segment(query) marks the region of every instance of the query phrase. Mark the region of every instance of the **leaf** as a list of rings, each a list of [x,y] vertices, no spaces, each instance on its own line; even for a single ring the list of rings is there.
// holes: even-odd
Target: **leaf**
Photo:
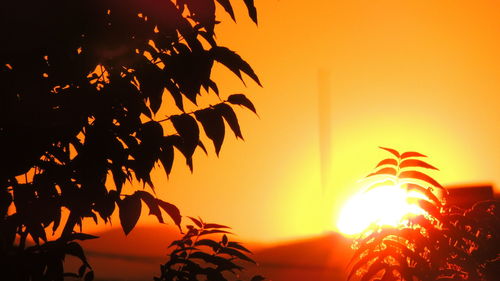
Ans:
[[[439,219],[442,217],[440,213],[439,208],[430,202],[426,200],[421,199],[417,199],[418,204],[420,208],[421,208],[435,218]]]
[[[204,145],[202,141],[201,143],[201,139],[198,144],[198,146],[202,149],[206,156],[207,154],[208,156],[208,153],[205,146]]]
[[[141,199],[139,193],[134,193],[133,195],[127,196],[123,200],[118,201],[120,222],[123,230],[127,236],[135,226],[140,216],[141,212]]]
[[[199,220],[190,216],[187,217],[192,220],[199,228],[202,228],[203,226],[202,222]]]
[[[385,167],[387,168],[383,168],[366,176],[367,177],[369,177],[377,175],[389,175],[396,176],[397,171],[396,170],[395,168],[389,167]]]
[[[83,277],[84,274],[87,268],[88,267],[84,264],[80,266],[78,272],[78,276],[76,277]]]
[[[171,217],[174,222],[179,228],[181,231],[182,233],[181,225],[180,227],[182,217],[178,208],[174,205],[164,201],[160,199],[156,199],[160,208],[161,208]]]
[[[404,171],[400,173],[399,178],[404,179],[415,179],[424,181],[431,184],[436,187],[443,189],[443,187],[435,180],[429,176],[421,172],[412,170],[410,171]]]
[[[255,275],[257,276],[252,277],[251,281],[264,281],[265,279],[264,277],[260,275]]]
[[[45,231],[43,227],[40,223],[31,223],[27,225],[27,231],[32,237],[36,244],[39,244],[39,240],[40,238],[45,242],[47,242],[47,239]]]
[[[228,124],[234,133],[237,138],[243,139],[243,138],[237,118],[237,117],[232,108],[232,107],[224,103],[220,103],[215,106],[215,108]]]
[[[218,243],[212,240],[208,239],[202,239],[198,241],[193,245],[198,246],[207,246],[213,249],[214,252],[218,251],[221,247],[222,246]]]
[[[416,190],[423,194],[438,206],[441,206],[442,204],[441,200],[439,200],[436,196],[431,190],[430,188],[426,188],[416,184],[408,183],[407,186],[407,190]]]
[[[237,54],[226,47],[221,47],[217,46],[212,48],[209,52],[213,59],[221,63],[225,66],[243,81],[240,70],[242,71],[250,77],[260,86],[262,86],[257,75],[255,73],[249,64],[245,61]]]
[[[229,96],[227,101],[232,104],[243,106],[249,109],[253,112],[256,113],[256,110],[253,104],[245,95],[241,94],[234,94]]]
[[[89,271],[85,276],[84,281],[93,281],[94,279],[94,271]]]
[[[255,6],[254,5],[254,0],[244,0],[244,2],[247,8],[248,12],[248,13],[250,17],[256,25],[257,23],[258,25],[257,15],[257,11]]]
[[[137,68],[136,67],[135,75],[138,80],[140,84],[140,90],[144,97],[148,97],[150,102],[150,107],[152,111],[155,115],[161,106],[164,87],[164,81],[165,79],[162,70],[152,63],[143,57]]]
[[[75,240],[73,239],[80,240],[86,240],[99,238],[98,236],[90,235],[91,234],[79,233],[72,233],[71,235],[71,239],[69,240]]]
[[[169,135],[164,138],[165,143],[171,144],[172,145],[176,147],[184,156],[186,160],[186,163],[190,169],[191,172],[193,172],[193,168],[192,157],[194,150],[184,142],[182,138],[178,135]]]
[[[401,158],[401,157],[398,151],[390,148],[380,147],[378,147],[389,152],[396,156],[397,158]]]
[[[235,18],[233,9],[229,0],[217,0],[217,1],[231,17],[233,21],[236,21]]]
[[[215,148],[216,153],[218,156],[224,139],[225,132],[225,128],[223,119],[219,112],[211,108],[195,111],[195,115],[197,120],[201,123],[206,134],[208,138],[212,140]]]
[[[235,248],[246,252],[249,253],[250,253],[252,252],[245,247],[239,243],[237,242],[228,242],[227,245],[227,247],[231,248]]]
[[[59,206],[56,211],[55,210],[53,220],[54,222],[52,228],[52,232],[54,233],[58,228],[60,226],[61,216],[61,209]],[[8,206],[11,204],[7,205]]]
[[[168,178],[172,168],[173,164],[174,157],[174,153],[172,144],[166,143],[165,143],[161,145],[159,155],[159,159],[162,164],[164,168],[164,170]]]
[[[227,254],[231,256],[237,257],[242,260],[243,260],[256,264],[256,262],[244,254],[237,250],[230,248],[222,248],[219,252]]]
[[[199,128],[197,123],[195,119],[191,116],[187,114],[182,114],[180,115],[173,115],[170,119],[174,126],[174,127],[181,137],[184,143],[187,155],[192,156],[199,141]]]
[[[427,156],[417,152],[405,152],[401,155],[401,159],[403,159],[411,157],[427,157]]]
[[[430,169],[438,170],[437,168],[423,161],[416,159],[404,159],[400,164],[400,168],[413,167],[427,168]]]
[[[202,235],[213,234],[220,233],[231,234],[233,233],[226,231],[217,229],[213,229],[211,230],[204,230],[200,233],[200,237]]]
[[[370,265],[367,272],[365,273],[364,274],[360,281],[368,281],[372,279],[373,277],[377,276],[376,274],[381,271],[385,269],[386,271],[389,266],[389,265],[382,261],[384,260],[380,259],[377,259],[374,263]]]
[[[390,251],[386,249],[385,250],[379,251],[371,251],[369,252],[356,262],[351,268],[349,275],[348,274],[347,280],[350,280],[352,277],[359,269],[368,265],[370,261],[374,261],[372,264],[378,261],[382,260],[386,257],[390,255]],[[363,277],[367,275],[365,272]],[[380,244],[374,244],[377,246]]]
[[[237,265],[230,260],[222,257],[212,255],[202,252],[195,252],[190,255],[191,260],[192,259],[200,259],[208,263],[210,263],[224,269],[228,270],[237,269],[241,271],[242,267]]]
[[[377,164],[376,168],[384,165],[391,165],[396,166],[398,165],[398,161],[396,159],[390,158],[386,158],[388,159],[385,159],[381,161]]]
[[[230,227],[224,225],[212,223],[208,223],[204,225],[205,230],[206,229],[211,228],[227,228],[229,229]]]
[[[177,107],[182,111],[184,111],[182,96],[180,89],[169,79],[165,79],[165,86],[166,88],[170,93],[174,100]]]
[[[143,202],[148,206],[149,210],[149,215],[153,215],[157,217],[157,218],[160,223],[164,223],[163,219],[157,200],[154,196],[149,193],[145,191],[137,191],[134,193],[139,194],[139,195]]]
[[[80,259],[83,263],[83,264],[89,268],[90,268],[90,266],[87,261],[86,257],[82,248],[81,245],[76,242],[69,242],[69,243],[65,245],[65,253],[76,257]]]

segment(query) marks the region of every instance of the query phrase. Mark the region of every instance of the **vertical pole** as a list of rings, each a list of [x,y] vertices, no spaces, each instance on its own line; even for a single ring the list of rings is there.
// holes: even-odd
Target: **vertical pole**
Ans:
[[[318,74],[318,95],[319,129],[320,172],[321,176],[321,200],[322,206],[321,210],[322,212],[321,216],[323,219],[323,230],[327,231],[330,224],[329,220],[330,218],[330,208],[328,208],[328,204],[330,201],[328,197],[328,191],[330,183],[331,163],[331,94],[330,71],[323,69],[319,69]]]

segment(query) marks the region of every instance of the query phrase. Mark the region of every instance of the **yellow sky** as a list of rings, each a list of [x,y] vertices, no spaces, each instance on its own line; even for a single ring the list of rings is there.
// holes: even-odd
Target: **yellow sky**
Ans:
[[[255,103],[259,117],[246,110],[238,111],[245,141],[237,141],[229,131],[218,159],[209,141],[205,143],[211,151],[209,158],[199,152],[195,161],[195,171],[192,176],[180,156],[175,164],[172,177],[168,181],[161,170],[155,173],[154,179],[160,197],[179,206],[183,215],[200,216],[206,220],[230,225],[241,238],[262,241],[275,241],[316,234],[326,230],[335,230],[335,220],[342,205],[359,187],[355,182],[367,174],[387,153],[377,148],[382,145],[403,151],[414,150],[430,156],[428,161],[442,170],[431,175],[444,184],[493,183],[499,192],[500,177],[500,1],[400,1],[349,1],[255,0],[259,15],[259,26],[255,27],[244,15],[243,6],[237,6],[238,24],[232,24],[226,16],[219,17],[224,23],[218,27],[218,42],[235,50],[253,66],[265,87],[260,88],[247,79],[248,88],[244,88],[228,71],[216,71],[222,96],[244,91]],[[331,165],[327,190],[322,191],[320,172],[318,78],[320,70],[329,75],[331,136]],[[141,223],[154,222],[152,217]]]

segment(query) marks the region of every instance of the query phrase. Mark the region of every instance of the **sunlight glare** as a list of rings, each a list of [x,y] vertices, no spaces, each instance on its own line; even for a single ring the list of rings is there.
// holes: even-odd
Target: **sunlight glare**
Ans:
[[[396,226],[400,225],[408,215],[424,214],[424,211],[416,205],[409,202],[408,198],[421,198],[425,200],[426,196],[414,190],[408,191],[403,187],[399,185],[384,185],[386,184],[367,189],[355,195],[346,203],[341,211],[337,226],[341,233],[348,235],[355,235],[361,233],[372,224],[383,226],[383,225]]]

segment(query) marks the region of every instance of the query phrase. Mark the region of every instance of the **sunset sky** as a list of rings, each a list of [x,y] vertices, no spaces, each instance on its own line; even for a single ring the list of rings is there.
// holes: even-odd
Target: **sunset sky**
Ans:
[[[500,21],[500,1],[400,1],[319,0],[315,1],[283,0],[255,0],[259,15],[259,25],[255,26],[246,16],[244,7],[236,0],[237,25],[221,12],[219,18],[223,22],[216,30],[220,44],[236,51],[252,65],[262,82],[263,89],[247,78],[247,89],[227,70],[218,66],[214,75],[223,96],[235,93],[245,93],[256,105],[258,116],[245,109],[237,110],[245,141],[237,141],[229,131],[218,159],[209,141],[205,142],[210,149],[209,157],[197,151],[193,176],[179,156],[169,181],[160,168],[153,174],[159,196],[179,207],[183,215],[200,216],[205,220],[230,225],[242,239],[261,241],[276,241],[335,231],[335,222],[344,202],[361,188],[356,182],[368,174],[379,160],[389,155],[377,146],[391,147],[401,151],[417,151],[429,156],[428,162],[441,170],[430,174],[444,185],[484,183],[493,184],[498,192],[500,184]],[[329,180],[324,192],[321,185],[319,108],[329,108],[331,127]],[[320,84],[329,89],[330,105],[319,104]],[[153,223],[155,218],[144,218],[141,223]]]

